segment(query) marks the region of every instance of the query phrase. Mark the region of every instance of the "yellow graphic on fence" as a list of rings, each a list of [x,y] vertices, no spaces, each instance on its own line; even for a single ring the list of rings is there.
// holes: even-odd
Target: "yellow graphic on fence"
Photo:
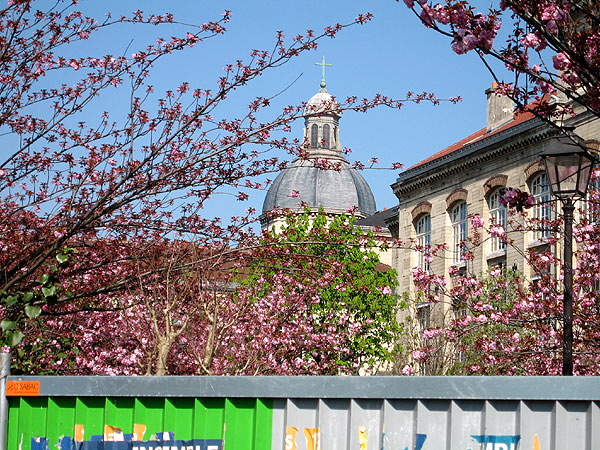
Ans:
[[[144,436],[147,428],[146,425],[140,424],[134,424],[133,429],[133,435],[132,440],[135,441],[143,441]]]
[[[297,443],[296,443],[298,428],[289,426],[286,427],[285,444],[285,450],[297,450]]]
[[[360,450],[368,450],[368,440],[366,432],[366,428],[363,426],[359,426],[358,429],[358,437],[360,448]]]
[[[534,436],[533,446],[533,450],[541,450],[541,448],[538,435],[536,433]]]
[[[124,436],[121,428],[109,425],[105,425],[104,428],[104,441],[124,441]]]
[[[74,441],[77,442],[82,442],[84,439],[84,435],[85,431],[84,429],[84,425],[80,424],[76,424],[74,427]]]
[[[304,433],[306,440],[306,444],[307,450],[320,450],[320,428],[304,428]]]

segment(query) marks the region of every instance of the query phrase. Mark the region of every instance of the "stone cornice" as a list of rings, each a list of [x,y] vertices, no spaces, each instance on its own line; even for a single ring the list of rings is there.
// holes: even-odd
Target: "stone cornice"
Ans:
[[[540,119],[535,118],[509,129],[465,146],[449,154],[436,159],[430,162],[406,171],[398,176],[397,180],[392,186],[394,192],[398,198],[412,191],[462,173],[500,156],[542,141],[554,134],[553,129],[544,124]]]

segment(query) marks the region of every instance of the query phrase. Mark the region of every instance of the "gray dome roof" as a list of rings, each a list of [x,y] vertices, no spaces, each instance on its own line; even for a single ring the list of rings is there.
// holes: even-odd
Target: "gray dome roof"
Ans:
[[[301,209],[299,203],[304,202],[312,209],[323,207],[326,212],[333,212],[342,213],[353,207],[358,207],[359,215],[372,215],[376,210],[376,204],[372,191],[363,176],[345,160],[341,161],[342,170],[325,170],[314,167],[314,161],[298,159],[278,175],[269,189],[263,204],[262,212],[266,213],[275,208],[279,208],[296,210]],[[292,196],[292,191],[297,191],[299,196]]]

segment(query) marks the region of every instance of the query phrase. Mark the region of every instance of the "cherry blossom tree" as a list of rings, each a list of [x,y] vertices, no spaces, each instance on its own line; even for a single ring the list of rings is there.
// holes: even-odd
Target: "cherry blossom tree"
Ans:
[[[505,229],[475,216],[471,218],[472,230],[464,257],[468,268],[473,256],[473,250],[484,243],[483,235],[499,238],[511,246],[516,233],[524,233],[543,229],[551,231],[544,246],[525,250],[526,261],[535,275],[533,281],[521,273],[505,268],[494,268],[483,274],[478,274],[468,270],[463,274],[456,268],[447,277],[428,273],[418,269],[412,271],[422,299],[433,303],[443,314],[442,319],[429,329],[422,330],[397,363],[397,370],[408,375],[418,371],[434,374],[527,375],[557,375],[561,374],[563,300],[561,262],[553,250],[561,235],[562,219],[540,221],[527,216],[533,200],[521,192],[510,190],[504,196],[504,201],[515,209],[510,211],[511,219]],[[577,263],[574,269],[574,320],[574,373],[580,375],[597,375],[600,371],[600,353],[597,349],[600,326],[599,258],[600,236],[598,209],[598,191],[593,189],[587,202],[581,202],[577,223],[574,227],[574,236],[577,243],[575,254]],[[431,249],[432,257],[443,257],[443,248]]]
[[[295,347],[294,358],[276,358],[271,362],[283,361],[293,372],[300,370],[299,363],[306,373],[358,373],[360,369],[368,374],[383,369],[392,358],[402,329],[398,321],[398,313],[403,305],[392,295],[397,282],[397,273],[391,268],[380,264],[377,252],[389,248],[390,242],[374,237],[371,232],[357,229],[352,216],[341,215],[330,220],[322,210],[315,214],[289,215],[283,228],[265,235],[263,243],[253,254],[253,262],[243,283],[245,296],[248,291],[258,304],[265,303],[282,317],[253,331],[250,336],[258,332],[265,340],[250,338],[245,345],[256,348],[246,353],[260,355],[264,352],[274,354],[281,348]],[[307,322],[305,331],[293,330],[286,324],[287,314]],[[277,341],[282,338],[288,341],[286,345]],[[258,321],[252,321],[255,328]]]
[[[424,1],[404,0],[426,26],[450,38],[453,50],[460,55],[469,52],[477,53],[494,78],[500,85],[499,93],[509,94],[520,106],[529,105],[535,98],[534,108],[529,107],[543,118],[568,116],[573,110],[585,109],[596,116],[600,116],[600,58],[598,50],[600,43],[600,13],[597,2],[591,0],[575,1],[565,1],[551,0],[540,2],[532,0],[504,0],[486,5],[479,5],[474,2],[454,0],[447,0],[439,3]],[[503,75],[495,62],[499,62],[513,75]]]
[[[372,15],[360,14],[352,23],[331,25],[318,33],[310,30],[290,38],[277,31],[273,51],[252,50],[248,58],[230,63],[212,87],[197,87],[185,81],[159,94],[153,86],[153,70],[174,54],[225,34],[231,12],[225,11],[219,20],[193,25],[180,23],[170,14],[150,16],[139,10],[128,16],[92,19],[76,9],[76,2],[61,0],[41,11],[33,0],[12,0],[0,12],[0,126],[6,155],[0,163],[0,225],[1,229],[0,294],[4,343],[15,346],[24,338],[24,321],[99,309],[117,314],[123,305],[110,305],[114,293],[124,294],[159,275],[168,277],[180,270],[169,264],[147,264],[156,260],[155,251],[167,240],[188,240],[203,249],[233,249],[249,237],[246,226],[256,219],[251,209],[227,222],[201,214],[204,205],[215,193],[226,189],[244,201],[250,189],[264,189],[266,181],[258,181],[257,177],[285,168],[288,156],[306,156],[302,141],[287,138],[292,121],[302,116],[304,105],[290,106],[274,114],[270,109],[270,98],[255,98],[237,118],[221,114],[223,105],[237,89],[245,88],[264,72],[275,69],[301,53],[314,50],[321,39],[333,37],[348,26],[366,23]],[[86,43],[103,32],[120,26],[167,28],[175,36],[132,49],[128,55],[87,55]],[[402,101],[379,95],[370,100],[351,97],[330,107],[363,111],[382,104],[399,109],[405,101],[438,103],[434,95],[409,93]],[[111,105],[116,95],[121,101],[116,108]]]
[[[141,279],[138,286],[97,299],[84,310],[73,312],[68,304],[46,309],[48,313],[27,322],[26,337],[16,354],[16,371],[27,373],[88,374],[141,374],[150,375],[183,374],[279,375],[373,372],[383,367],[393,356],[401,329],[396,320],[400,305],[392,293],[397,281],[393,269],[381,266],[375,250],[390,243],[374,241],[373,236],[353,227],[353,218],[342,216],[329,223],[322,211],[316,216],[291,216],[280,233],[265,233],[254,245],[243,250],[215,251],[184,241],[174,241],[155,246],[154,258],[138,262],[140,272],[147,272],[147,265],[167,265],[166,272]]]

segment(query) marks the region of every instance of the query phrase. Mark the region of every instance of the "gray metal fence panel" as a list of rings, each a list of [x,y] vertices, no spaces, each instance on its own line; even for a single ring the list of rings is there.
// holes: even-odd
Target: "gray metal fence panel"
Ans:
[[[12,377],[8,380],[22,382],[39,381],[39,399],[28,404],[32,413],[40,414],[44,398],[48,398],[48,424],[62,405],[70,405],[72,417],[83,417],[77,408],[89,412],[86,399],[109,397],[112,416],[135,423],[134,412],[126,411],[130,406],[147,400],[149,406],[158,404],[151,398],[173,398],[166,415],[181,415],[196,423],[191,411],[205,411],[197,403],[224,402],[221,416],[228,424],[218,422],[214,430],[200,430],[220,437],[222,429],[234,433],[245,417],[259,417],[244,407],[244,399],[263,399],[261,422],[252,428],[255,437],[264,434],[274,450],[311,450],[522,450],[600,450],[600,378],[594,377],[285,377]],[[246,449],[269,450],[249,443]],[[227,405],[237,403],[241,406],[235,411]],[[118,423],[126,429],[132,424]],[[202,438],[206,436],[194,435],[189,438]],[[65,429],[75,425],[67,423]]]

